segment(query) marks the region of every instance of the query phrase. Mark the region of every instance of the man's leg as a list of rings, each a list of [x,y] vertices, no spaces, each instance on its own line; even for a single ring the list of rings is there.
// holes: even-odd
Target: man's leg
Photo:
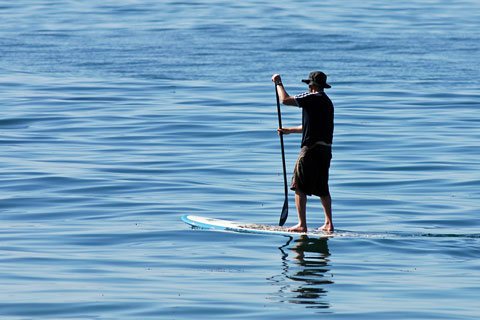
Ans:
[[[326,231],[334,231],[334,228],[332,220],[331,198],[329,194],[328,196],[326,196],[320,197],[324,209],[325,217],[325,224],[319,229]]]
[[[307,196],[297,187],[295,191],[295,199],[298,216],[298,220],[299,220],[298,224],[288,229],[288,231],[301,232],[307,232],[306,212]]]

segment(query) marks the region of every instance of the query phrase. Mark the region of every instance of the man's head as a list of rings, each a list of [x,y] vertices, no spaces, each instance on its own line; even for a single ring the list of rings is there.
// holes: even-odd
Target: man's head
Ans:
[[[323,91],[324,88],[331,88],[331,86],[330,85],[326,83],[327,78],[326,74],[320,71],[314,71],[309,74],[309,78],[305,80],[302,80],[302,82],[306,83],[310,86],[308,87],[315,89],[319,91]]]

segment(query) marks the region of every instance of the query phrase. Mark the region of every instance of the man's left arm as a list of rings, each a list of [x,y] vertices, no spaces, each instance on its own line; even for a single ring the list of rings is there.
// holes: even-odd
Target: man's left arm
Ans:
[[[280,100],[282,104],[290,106],[298,106],[298,105],[294,97],[289,95],[288,94],[285,89],[282,82],[281,78],[279,74],[274,74],[276,75],[272,76],[272,80],[276,85],[276,89],[278,93],[279,97]]]

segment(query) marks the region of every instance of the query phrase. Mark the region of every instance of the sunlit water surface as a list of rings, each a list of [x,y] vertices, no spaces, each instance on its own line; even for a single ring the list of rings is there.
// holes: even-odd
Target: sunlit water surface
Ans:
[[[480,145],[479,38],[480,3],[476,1],[404,1],[400,3],[372,1],[229,1],[92,1],[70,2],[44,1],[0,2],[0,103],[0,220],[0,315],[2,319],[403,319],[476,319],[480,311],[478,300],[480,289]],[[252,235],[189,229],[180,219],[185,213],[255,223],[277,224],[283,202],[283,183],[274,89],[270,75],[281,73],[288,92],[294,94],[307,90],[300,80],[316,69],[327,72],[332,89],[327,92],[335,104],[335,131],[330,183],[337,229],[358,232],[358,236],[325,239]],[[299,150],[300,136],[285,136],[289,179]],[[323,223],[319,199],[310,198],[307,214],[311,228]],[[302,116],[297,108],[282,107],[284,125],[298,125]],[[292,193],[288,225],[297,222]]]

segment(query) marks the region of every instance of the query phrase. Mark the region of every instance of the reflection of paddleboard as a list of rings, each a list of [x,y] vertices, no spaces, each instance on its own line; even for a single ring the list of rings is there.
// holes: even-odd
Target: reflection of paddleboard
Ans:
[[[181,219],[186,223],[197,228],[218,230],[238,232],[244,233],[265,234],[288,236],[292,236],[305,235],[319,237],[331,237],[335,235],[335,233],[328,233],[318,230],[308,230],[306,233],[292,232],[287,231],[287,227],[283,227],[277,226],[256,224],[244,223],[230,221],[199,216],[185,215]]]

